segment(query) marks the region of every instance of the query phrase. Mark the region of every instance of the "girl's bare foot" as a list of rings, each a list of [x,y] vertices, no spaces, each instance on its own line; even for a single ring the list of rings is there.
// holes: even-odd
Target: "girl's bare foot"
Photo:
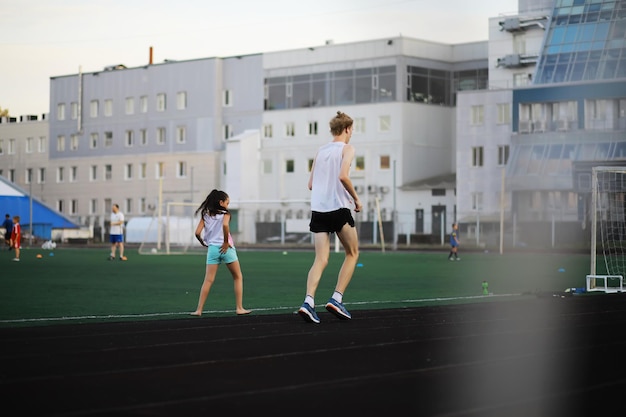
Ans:
[[[190,315],[200,317],[202,313],[200,310],[200,312],[196,311],[191,313],[190,314]]]
[[[236,311],[237,315],[246,315],[251,313],[251,311],[250,310],[242,309],[237,309]]]

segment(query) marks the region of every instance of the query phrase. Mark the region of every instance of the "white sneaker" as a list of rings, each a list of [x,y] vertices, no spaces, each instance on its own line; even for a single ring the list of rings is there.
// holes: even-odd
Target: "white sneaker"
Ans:
[[[18,258],[14,258],[13,261],[19,262],[21,260]]]
[[[460,261],[462,259],[460,258],[456,258],[456,261]]]

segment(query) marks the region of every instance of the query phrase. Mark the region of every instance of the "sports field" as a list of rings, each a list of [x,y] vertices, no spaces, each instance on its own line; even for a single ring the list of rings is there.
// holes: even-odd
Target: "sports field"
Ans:
[[[191,317],[203,277],[205,255],[141,256],[129,250],[127,262],[107,260],[106,250],[60,248],[52,256],[40,250],[23,250],[22,262],[11,262],[12,253],[2,252],[3,271],[0,283],[0,384],[5,408],[26,416],[170,416],[211,415],[246,416],[257,414],[316,416],[330,413],[340,415],[404,415],[432,417],[626,416],[622,398],[626,385],[620,353],[626,345],[626,294],[575,295],[562,292],[567,288],[584,286],[589,267],[588,255],[462,253],[462,261],[447,261],[447,251],[424,253],[392,252],[361,252],[360,265],[344,298],[353,320],[339,320],[321,307],[331,294],[342,255],[334,253],[316,298],[321,324],[306,323],[294,312],[303,302],[306,274],[313,258],[313,252],[239,251],[245,280],[244,305],[253,311],[251,315],[235,316],[231,277],[222,267],[201,318]],[[490,295],[482,296],[482,281],[487,281]]]
[[[0,282],[0,327],[32,326],[89,322],[185,318],[195,309],[204,271],[204,253],[184,255],[139,255],[136,250],[127,250],[128,261],[107,261],[108,249],[76,249],[58,248],[52,251],[32,248],[22,250],[21,262],[12,262],[13,253],[5,250],[0,253],[3,266]],[[584,287],[590,264],[589,255],[578,254],[528,253],[503,254],[478,252],[461,253],[461,261],[448,261],[446,247],[439,252],[400,252],[362,251],[353,279],[343,301],[349,310],[359,310],[498,301],[533,296],[538,293],[561,292],[570,287]],[[268,251],[238,250],[244,276],[244,306],[257,314],[292,314],[303,301],[307,272],[313,260],[313,251]],[[234,300],[231,277],[226,267],[221,266],[206,304],[203,317],[234,315]],[[324,304],[332,293],[343,254],[333,252],[316,297],[316,305]],[[489,295],[483,296],[483,281],[487,281]]]

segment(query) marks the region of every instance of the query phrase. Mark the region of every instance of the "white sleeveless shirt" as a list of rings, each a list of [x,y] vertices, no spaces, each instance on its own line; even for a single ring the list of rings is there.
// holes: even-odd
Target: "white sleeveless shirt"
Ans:
[[[215,245],[220,246],[224,243],[223,224],[223,220],[224,214],[216,214],[215,216],[211,216],[208,212],[203,216],[204,228],[204,240],[207,245]],[[234,243],[232,237],[229,233],[228,239],[230,246],[234,247]]]
[[[312,181],[311,210],[319,212],[329,212],[337,210],[341,208],[352,208],[351,197],[344,187],[339,178],[342,160],[342,154],[345,144],[344,142],[331,142],[319,148],[316,158]]]

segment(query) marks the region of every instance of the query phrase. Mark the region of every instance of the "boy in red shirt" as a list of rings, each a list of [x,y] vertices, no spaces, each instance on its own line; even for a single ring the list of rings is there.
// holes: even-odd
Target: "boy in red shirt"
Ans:
[[[15,251],[15,257],[12,261],[20,261],[19,256],[20,258],[21,238],[22,234],[21,231],[21,227],[19,223],[20,217],[16,215],[13,218],[13,228],[11,234],[11,242]]]

